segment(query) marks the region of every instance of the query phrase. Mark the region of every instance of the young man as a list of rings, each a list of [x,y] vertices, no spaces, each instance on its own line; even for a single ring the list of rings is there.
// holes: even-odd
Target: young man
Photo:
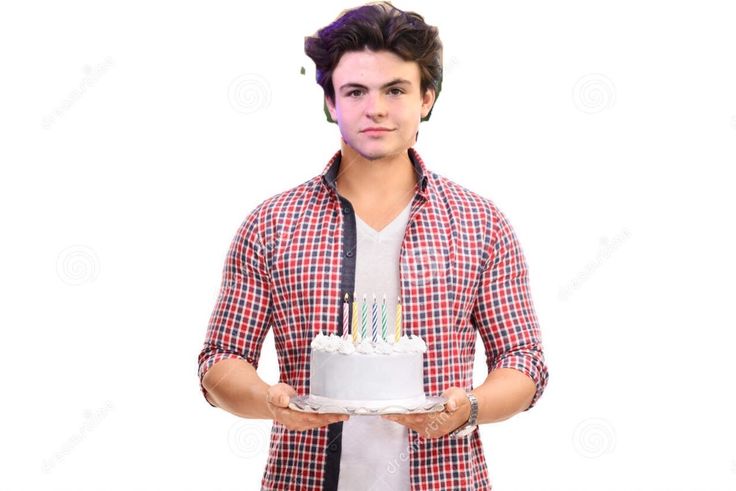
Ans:
[[[428,170],[414,147],[421,119],[428,119],[442,84],[442,48],[436,28],[427,25],[419,14],[403,12],[384,2],[350,10],[305,42],[306,52],[315,62],[327,109],[342,134],[341,148],[329,161],[322,174],[294,188],[265,200],[247,217],[234,238],[224,267],[222,285],[199,360],[199,375],[207,402],[242,417],[274,419],[269,456],[262,484],[264,489],[423,489],[491,489],[477,425],[504,420],[535,405],[548,380],[537,319],[529,292],[525,258],[509,222],[492,202]],[[429,349],[425,355],[425,393],[449,399],[443,413],[373,416],[303,413],[287,408],[290,396],[308,394],[310,341],[320,332],[341,332],[340,309],[343,292],[382,292],[402,299],[404,331],[423,337]],[[280,369],[280,383],[269,386],[255,372],[267,329],[273,328]],[[476,334],[480,333],[486,353],[489,374],[482,386],[471,388]]]

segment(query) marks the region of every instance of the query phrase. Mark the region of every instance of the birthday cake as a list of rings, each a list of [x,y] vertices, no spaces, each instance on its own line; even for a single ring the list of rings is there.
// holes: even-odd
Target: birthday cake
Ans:
[[[376,343],[366,338],[355,344],[351,337],[341,337],[334,334],[327,335],[318,334],[311,343],[310,390],[310,398],[312,402],[344,408],[380,409],[394,406],[408,409],[412,409],[424,403],[426,399],[423,387],[423,354],[426,350],[426,343],[418,336],[401,336],[397,342],[390,343],[379,339]]]
[[[402,326],[402,304],[398,298],[392,329],[388,325],[388,311],[385,294],[380,307],[374,294],[370,319],[368,315],[369,303],[365,294],[362,302],[357,301],[353,293],[352,317],[349,300],[349,294],[345,294],[342,317],[342,335],[320,333],[311,341],[310,392],[306,398],[296,397],[304,403],[295,405],[300,408],[308,407],[321,412],[348,412],[354,414],[374,414],[391,409],[400,412],[440,409],[443,402],[436,397],[424,397],[423,354],[428,350],[422,338],[404,333]]]

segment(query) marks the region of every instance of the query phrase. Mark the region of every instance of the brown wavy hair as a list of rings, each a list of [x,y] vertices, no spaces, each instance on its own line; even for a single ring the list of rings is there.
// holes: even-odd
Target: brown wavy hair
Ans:
[[[394,7],[389,1],[382,1],[367,4],[356,8],[345,10],[329,25],[319,30],[314,35],[305,37],[304,52],[314,61],[316,68],[316,81],[323,89],[324,94],[334,105],[335,99],[335,91],[332,79],[332,74],[344,52],[359,51],[368,48],[373,51],[385,50],[390,51],[406,61],[414,61],[419,65],[421,94],[425,94],[430,87],[435,90],[435,103],[441,90],[443,67],[443,51],[437,27],[426,24],[422,16],[414,12],[406,12]],[[334,122],[329,113],[325,104],[325,112],[329,121]],[[422,122],[430,119],[431,109]]]

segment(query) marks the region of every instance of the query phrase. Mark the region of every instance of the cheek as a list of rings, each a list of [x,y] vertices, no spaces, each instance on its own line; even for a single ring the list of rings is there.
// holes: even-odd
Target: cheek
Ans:
[[[404,105],[396,108],[394,112],[397,118],[399,118],[404,121],[409,122],[419,121],[421,118],[421,107],[415,106],[408,107]]]

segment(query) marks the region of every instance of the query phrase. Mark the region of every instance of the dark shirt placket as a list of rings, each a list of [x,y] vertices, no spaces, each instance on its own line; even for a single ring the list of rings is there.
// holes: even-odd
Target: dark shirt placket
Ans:
[[[345,294],[349,292],[351,301],[355,286],[355,280],[357,245],[357,235],[355,215],[353,206],[347,199],[339,195],[335,183],[339,169],[339,158],[324,177],[324,181],[333,191],[340,204],[340,211],[343,215],[342,224],[342,259],[340,279],[340,303],[343,299]],[[342,443],[342,436],[343,422],[339,422],[328,425],[328,443],[326,452],[325,475],[323,490],[328,491],[334,491],[338,489]],[[337,330],[338,335],[343,335],[343,309],[339,308],[339,320]]]

